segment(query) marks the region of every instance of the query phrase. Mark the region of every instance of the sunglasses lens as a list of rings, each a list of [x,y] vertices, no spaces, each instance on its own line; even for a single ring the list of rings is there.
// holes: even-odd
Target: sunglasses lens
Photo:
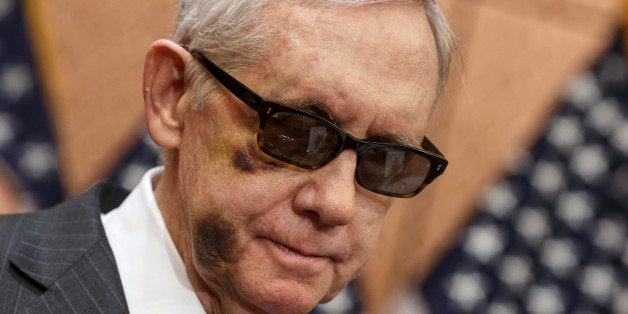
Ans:
[[[316,168],[323,165],[335,156],[342,145],[342,138],[336,129],[317,119],[298,113],[284,111],[275,113],[266,120],[262,127],[258,136],[258,144],[263,151],[272,157],[303,168]],[[422,186],[430,170],[431,164],[430,160],[411,150],[396,147],[384,146],[375,146],[367,149],[359,158],[356,174],[357,182],[362,186],[374,192],[392,196],[406,197],[415,195]]]
[[[431,164],[429,160],[413,151],[396,148],[382,147],[368,149],[362,156],[356,171],[356,177],[359,184],[368,189],[376,192],[394,196],[407,196],[414,195],[422,185],[429,172]]]
[[[286,112],[278,112],[271,116],[266,122],[261,133],[258,138],[259,144],[263,151],[272,156],[283,161],[305,168],[314,168],[319,166],[329,160],[336,152],[341,143],[341,138],[337,131],[320,121],[298,113]]]

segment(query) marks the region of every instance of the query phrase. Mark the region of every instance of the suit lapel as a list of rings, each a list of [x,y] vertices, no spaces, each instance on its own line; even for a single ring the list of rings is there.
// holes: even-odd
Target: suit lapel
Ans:
[[[129,192],[103,185],[99,185],[83,195],[50,209],[39,212],[26,218],[22,225],[20,238],[9,258],[16,273],[24,277],[30,291],[35,295],[39,292],[40,296],[36,298],[24,298],[24,306],[31,302],[35,302],[34,306],[28,308],[28,312],[64,312],[70,310],[77,312],[128,312],[127,307],[114,258],[103,229],[100,219],[100,214],[118,206]]]

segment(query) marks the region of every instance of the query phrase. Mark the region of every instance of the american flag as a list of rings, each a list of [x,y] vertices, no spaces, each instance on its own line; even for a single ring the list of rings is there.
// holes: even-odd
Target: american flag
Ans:
[[[12,177],[16,180],[10,180],[21,193],[28,206],[38,209],[45,208],[62,201],[64,196],[59,180],[55,150],[55,140],[50,127],[34,58],[25,25],[22,2],[15,0],[1,0],[0,5],[0,162],[4,162],[5,166],[0,167],[0,177],[7,178]],[[125,154],[126,155],[110,175],[110,181],[130,189],[137,183],[144,172],[157,164],[159,151],[147,135]]]
[[[591,69],[575,78],[565,90],[559,109],[551,119],[542,135],[504,179],[489,189],[475,216],[454,246],[440,262],[421,288],[432,313],[628,313],[628,245],[627,239],[628,217],[628,76],[622,32],[612,46]]]
[[[424,283],[413,292],[423,297],[428,311],[434,313],[628,313],[628,245],[626,241],[628,221],[628,74],[620,35],[617,41],[592,68],[578,77],[567,87],[560,107],[537,142],[522,156],[517,166],[499,183],[489,189],[475,216],[452,249],[447,253]],[[21,0],[0,0],[0,178],[16,177],[9,181],[22,191],[24,201],[34,208],[44,208],[64,199],[57,170],[54,143],[33,56],[24,26]],[[157,164],[158,150],[146,135],[126,156],[111,174],[111,181],[131,189],[145,170]],[[314,313],[359,313],[361,309],[355,282],[329,304],[315,309]]]

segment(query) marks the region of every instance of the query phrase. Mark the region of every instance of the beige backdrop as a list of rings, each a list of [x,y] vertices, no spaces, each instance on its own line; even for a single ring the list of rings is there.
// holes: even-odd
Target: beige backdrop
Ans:
[[[502,175],[506,168],[537,135],[551,112],[567,79],[590,64],[611,39],[616,23],[620,0],[440,0],[440,4],[459,38],[459,49],[462,60],[455,71],[428,133],[450,160],[448,171],[416,199],[396,201],[388,217],[378,249],[363,275],[363,297],[369,310],[384,311],[391,296],[409,285],[420,282],[471,216],[483,189]],[[79,193],[109,172],[123,154],[140,136],[143,128],[143,104],[141,96],[141,76],[144,53],[153,39],[169,37],[176,13],[176,0],[127,1],[117,0],[86,2],[82,0],[45,1],[25,0],[50,112],[57,140],[62,182],[68,195]]]
[[[471,216],[484,188],[501,177],[509,165],[516,161],[517,153],[528,147],[542,129],[553,110],[567,80],[589,65],[613,38],[620,2],[613,0],[475,0],[440,0],[441,5],[459,38],[459,46],[465,67],[461,75],[453,75],[446,95],[428,133],[450,159],[450,166],[447,171],[426,194],[416,199],[396,203],[389,214],[377,253],[365,271],[365,288],[363,292],[369,308],[384,309],[390,296],[411,284],[421,282],[443,253],[456,239],[459,231]]]

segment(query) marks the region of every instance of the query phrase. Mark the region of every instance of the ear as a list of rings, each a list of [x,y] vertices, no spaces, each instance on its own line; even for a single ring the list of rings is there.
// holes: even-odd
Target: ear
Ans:
[[[178,105],[182,101],[185,90],[185,81],[184,76],[186,63],[192,61],[192,56],[183,48],[172,41],[161,39],[152,43],[146,57],[144,71],[143,91],[145,106],[145,114],[148,130],[153,140],[161,147],[167,149],[177,148],[180,143],[183,127],[183,121],[177,110]]]

